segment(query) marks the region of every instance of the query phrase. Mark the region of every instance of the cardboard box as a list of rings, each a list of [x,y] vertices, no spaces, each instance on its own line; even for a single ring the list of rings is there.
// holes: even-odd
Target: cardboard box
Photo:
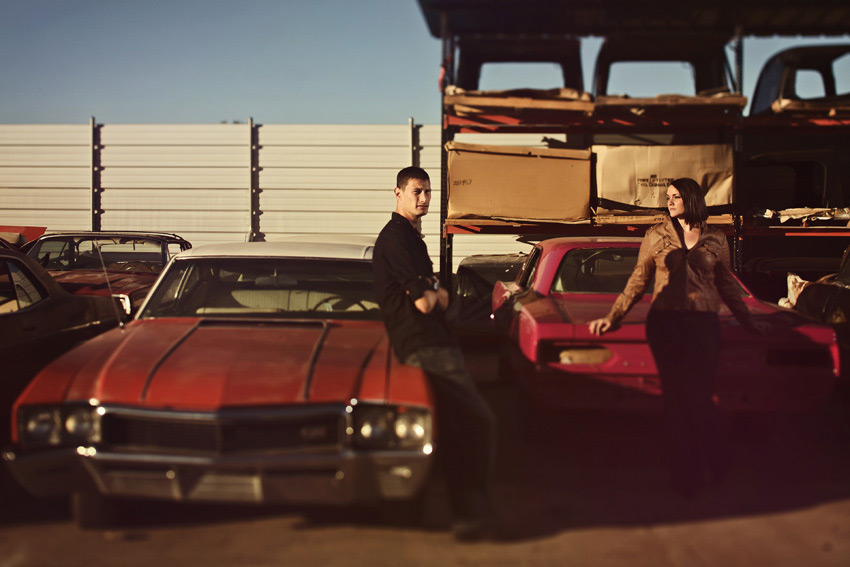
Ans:
[[[574,221],[590,218],[590,151],[468,144],[449,142],[446,146],[448,153],[448,218],[495,218],[513,220],[559,221]]]
[[[596,173],[597,195],[600,200],[598,212],[618,209],[617,203],[629,206],[666,208],[666,191],[671,181],[683,177],[693,177],[706,192],[706,202],[709,207],[732,204],[733,154],[731,144],[715,144],[710,145],[636,146],[593,146],[592,150],[596,156]]]

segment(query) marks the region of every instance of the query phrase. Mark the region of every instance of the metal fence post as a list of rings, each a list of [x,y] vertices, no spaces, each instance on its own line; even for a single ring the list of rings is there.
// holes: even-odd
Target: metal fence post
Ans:
[[[93,115],[90,119],[90,147],[91,151],[90,174],[90,192],[91,230],[96,231],[102,230],[102,212],[101,161],[100,156],[101,152],[100,137],[100,130]]]
[[[261,231],[260,217],[262,213],[260,207],[260,193],[259,178],[260,174],[259,157],[259,136],[258,134],[259,126],[254,124],[253,118],[249,118],[249,145],[250,151],[249,162],[250,166],[249,189],[249,206],[250,228],[248,241],[264,241],[265,236]]]

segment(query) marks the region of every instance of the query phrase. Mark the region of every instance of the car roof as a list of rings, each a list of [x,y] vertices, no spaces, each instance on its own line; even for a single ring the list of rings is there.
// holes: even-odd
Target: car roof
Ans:
[[[524,261],[528,257],[528,252],[514,252],[516,253],[492,254],[484,254],[472,255],[464,257],[460,263],[459,266],[500,265],[507,264],[511,264]]]
[[[174,242],[188,242],[182,237],[173,233],[166,233],[143,231],[64,231],[62,232],[53,232],[42,235],[37,240],[42,240],[54,238],[80,237],[84,238],[95,237],[113,238],[114,237],[128,237],[149,238]]]
[[[554,250],[590,248],[625,247],[639,247],[643,239],[642,237],[557,237],[541,241],[536,246],[542,249],[547,254]]]
[[[597,237],[558,237],[542,240],[538,245],[552,246],[557,245],[561,246],[565,245],[577,247],[591,246],[595,247],[600,246],[611,246],[624,245],[631,246],[642,241],[644,237],[612,237],[601,236]]]
[[[335,236],[319,236],[291,237],[269,242],[245,242],[202,245],[183,252],[177,255],[177,259],[222,257],[315,258],[368,260],[372,258],[375,237],[333,235]]]

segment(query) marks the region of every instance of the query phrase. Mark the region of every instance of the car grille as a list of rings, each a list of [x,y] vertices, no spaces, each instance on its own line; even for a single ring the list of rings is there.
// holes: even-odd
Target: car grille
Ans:
[[[340,450],[344,439],[345,423],[344,413],[338,412],[298,416],[256,417],[245,416],[234,418],[221,415],[208,416],[188,415],[163,416],[160,411],[155,415],[147,416],[142,413],[125,414],[106,412],[101,421],[101,445],[103,449],[133,452],[182,453],[209,455],[267,454],[304,451],[331,450]]]

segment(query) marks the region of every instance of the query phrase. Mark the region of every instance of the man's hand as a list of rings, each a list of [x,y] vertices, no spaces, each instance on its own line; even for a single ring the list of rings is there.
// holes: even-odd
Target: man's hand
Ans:
[[[422,297],[421,297],[414,302],[415,307],[421,312],[425,314],[430,313],[436,306],[444,311],[448,308],[449,302],[449,296],[447,290],[438,284],[438,280],[435,275],[432,280],[437,286],[436,291],[430,289],[425,291]]]
[[[414,305],[418,310],[424,314],[430,313],[438,303],[438,293],[432,290],[426,290],[420,298],[414,301]]]
[[[449,297],[448,293],[445,288],[439,287],[436,292],[437,300],[437,305],[444,311],[448,309],[449,303]]]

